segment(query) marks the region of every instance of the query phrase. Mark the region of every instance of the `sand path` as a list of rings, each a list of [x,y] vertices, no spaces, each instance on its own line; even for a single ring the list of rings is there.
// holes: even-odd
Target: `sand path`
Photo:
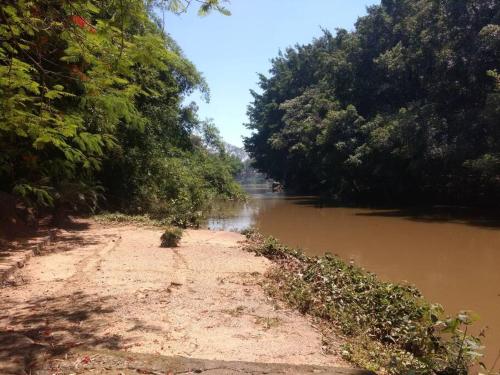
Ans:
[[[259,283],[270,264],[268,260],[243,251],[239,242],[245,239],[240,234],[202,230],[186,230],[179,248],[169,249],[159,247],[160,230],[130,226],[103,226],[90,221],[78,221],[79,229],[60,232],[53,253],[32,258],[27,265],[10,278],[9,285],[0,287],[0,373],[29,362],[41,352],[49,347],[63,352],[72,347],[83,346],[99,349],[118,349],[130,352],[179,356],[216,360],[342,366],[347,366],[337,354],[324,354],[321,335],[308,318],[294,311],[280,307],[266,296]]]

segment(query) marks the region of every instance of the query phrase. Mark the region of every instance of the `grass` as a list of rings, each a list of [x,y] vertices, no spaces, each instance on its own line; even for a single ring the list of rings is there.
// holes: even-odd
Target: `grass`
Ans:
[[[171,224],[170,220],[166,219],[160,220],[151,218],[148,214],[142,215],[131,215],[120,213],[101,213],[92,217],[99,223],[106,224],[133,224],[142,226],[165,227]]]
[[[140,226],[153,227],[159,227],[164,228],[164,232],[162,234],[160,239],[161,243],[160,247],[177,247],[182,237],[183,232],[182,229],[171,225],[170,221],[166,219],[162,220],[152,218],[147,215],[129,215],[121,213],[102,213],[93,217],[96,222],[104,224],[112,224],[116,225],[123,224],[132,224]]]

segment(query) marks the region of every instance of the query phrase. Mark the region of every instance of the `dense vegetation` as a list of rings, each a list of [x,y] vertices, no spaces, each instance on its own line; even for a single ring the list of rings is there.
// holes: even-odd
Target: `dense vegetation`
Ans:
[[[251,136],[246,139],[246,149],[254,159],[257,168],[292,189],[323,193],[331,198],[356,202],[413,203],[420,202],[459,203],[492,202],[500,196],[500,2],[492,0],[382,0],[380,5],[369,7],[368,14],[357,21],[354,31],[338,30],[335,35],[327,31],[311,43],[290,48],[273,60],[269,76],[260,75],[260,93],[253,92],[254,99],[249,108]]]
[[[333,336],[339,339],[338,331],[349,337],[343,348],[343,356],[358,365],[378,372],[394,374],[467,374],[470,366],[478,360],[481,348],[479,340],[467,334],[468,326],[475,320],[469,312],[461,312],[455,317],[444,317],[442,306],[425,301],[418,290],[411,286],[379,281],[377,277],[356,266],[345,262],[339,258],[329,254],[319,257],[308,257],[299,250],[286,247],[271,237],[267,239],[252,231],[247,231],[247,250],[272,260],[276,263],[269,273],[270,282],[265,286],[271,295],[281,299],[291,306],[320,319],[319,326],[323,327],[324,345],[328,346],[328,336],[333,326]]]
[[[195,104],[183,105],[184,98],[196,89],[208,95],[208,90],[202,76],[183,55],[181,49],[162,28],[162,24],[155,15],[158,10],[182,12],[191,4],[191,0],[74,0],[5,0],[0,7],[0,191],[11,194],[30,207],[61,212],[72,210],[91,210],[98,206],[169,217],[178,224],[186,225],[195,222],[208,203],[216,197],[234,198],[241,193],[233,178],[239,166],[226,151],[213,123],[198,121]],[[217,0],[197,1],[200,14],[214,9],[227,13]]]

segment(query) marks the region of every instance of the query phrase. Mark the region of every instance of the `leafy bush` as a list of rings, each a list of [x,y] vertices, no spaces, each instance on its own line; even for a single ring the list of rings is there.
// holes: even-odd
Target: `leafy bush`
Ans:
[[[198,120],[195,104],[184,105],[184,98],[197,89],[208,96],[208,86],[192,63],[186,59],[176,42],[159,27],[154,13],[158,6],[168,9],[183,9],[190,1],[155,1],[131,0],[125,2],[76,0],[71,2],[42,0],[26,1],[7,0],[1,5],[0,46],[0,190],[11,193],[27,205],[62,212],[70,210],[92,212],[99,206],[136,215],[145,214],[184,226],[197,224],[200,217],[216,196],[233,199],[242,193],[232,178],[238,167],[225,153],[219,133],[213,124]],[[199,3],[202,14],[212,9],[227,13],[217,0]],[[198,142],[200,131],[204,137],[205,142]]]
[[[126,173],[115,174],[111,190],[115,199],[109,204],[119,210],[134,215],[149,214],[152,219],[165,220],[173,224],[184,227],[191,226],[198,226],[202,218],[210,209],[212,204],[218,199],[240,199],[243,195],[241,188],[235,182],[223,161],[203,150],[199,150],[192,153],[180,152],[175,156],[168,157],[154,155],[149,158],[137,158],[126,163],[131,166],[126,169]],[[149,170],[148,175],[144,174],[144,170]]]
[[[175,227],[167,227],[161,237],[161,247],[176,247],[178,246],[181,239],[183,233],[182,229]]]
[[[269,292],[297,308],[304,313],[308,313],[331,323],[351,339],[345,349],[344,356],[357,364],[374,370],[385,369],[390,373],[447,374],[466,374],[470,366],[480,354],[480,343],[478,339],[467,334],[467,328],[473,321],[473,315],[463,311],[455,317],[443,317],[443,309],[440,305],[427,303],[415,287],[380,281],[372,274],[335,256],[308,257],[299,250],[286,247],[273,238],[266,239],[254,232],[247,232],[247,249],[274,261],[278,264],[270,273]]]

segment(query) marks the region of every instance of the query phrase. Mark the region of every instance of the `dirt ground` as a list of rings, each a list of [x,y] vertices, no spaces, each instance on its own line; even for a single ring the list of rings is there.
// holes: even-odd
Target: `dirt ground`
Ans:
[[[161,230],[131,226],[105,226],[86,220],[79,220],[72,230],[60,231],[50,254],[33,257],[26,266],[10,277],[0,291],[0,373],[20,373],[20,368],[28,368],[37,357],[48,352],[62,354],[76,347],[83,347],[214,360],[299,364],[326,366],[348,366],[335,351],[326,355],[322,342],[322,336],[308,318],[280,306],[266,296],[259,283],[270,264],[268,260],[243,251],[239,242],[245,239],[240,234],[202,230],[186,230],[179,248],[169,249],[159,247]]]

